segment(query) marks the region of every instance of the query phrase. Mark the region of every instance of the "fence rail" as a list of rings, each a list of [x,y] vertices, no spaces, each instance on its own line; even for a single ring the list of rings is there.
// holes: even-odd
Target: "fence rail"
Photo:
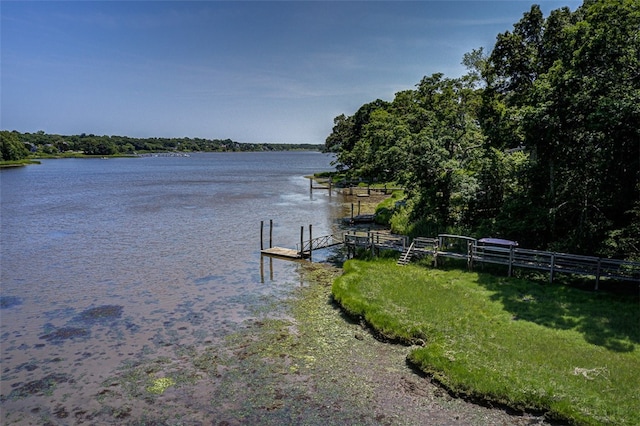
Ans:
[[[552,283],[556,274],[561,273],[591,276],[595,277],[597,290],[601,278],[605,278],[640,283],[640,263],[628,261],[596,257],[519,248],[515,246],[484,245],[474,239],[467,237],[441,234],[438,240],[438,247],[432,252],[437,262],[438,257],[461,259],[466,259],[471,270],[476,263],[485,264],[496,264],[508,266],[510,276],[514,267],[544,271],[548,272]],[[460,247],[462,242],[466,243],[466,250],[448,251],[445,240],[458,240],[451,245]]]

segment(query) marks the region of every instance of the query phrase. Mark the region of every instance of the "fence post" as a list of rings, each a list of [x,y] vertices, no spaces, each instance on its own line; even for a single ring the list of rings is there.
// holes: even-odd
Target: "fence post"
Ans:
[[[554,272],[555,264],[555,253],[551,253],[550,264],[550,282],[552,285],[553,281]]]
[[[368,237],[370,240],[371,248],[371,252],[372,256],[375,256],[375,246],[374,235],[369,230],[368,232]]]
[[[468,258],[468,270],[471,271],[473,270],[473,242],[469,241],[468,244],[467,250],[468,250],[467,256]]]
[[[513,245],[510,246],[509,259],[509,267],[508,276],[511,277],[512,275],[512,269],[514,253],[514,249]]]
[[[598,258],[597,267],[596,280],[595,289],[593,290],[598,290],[599,288],[599,283],[601,271],[601,258]]]
[[[443,238],[444,237],[438,236],[437,245],[435,248],[434,253],[434,267],[437,267],[438,265],[438,251],[441,246],[442,248],[442,244]]]

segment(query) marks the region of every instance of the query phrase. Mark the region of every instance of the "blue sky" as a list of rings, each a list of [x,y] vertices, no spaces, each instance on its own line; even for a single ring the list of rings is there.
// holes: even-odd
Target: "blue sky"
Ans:
[[[442,71],[447,77],[458,77],[466,72],[461,63],[463,54],[481,46],[490,50],[498,33],[510,30],[534,2],[540,4],[545,16],[554,9],[566,6],[575,11],[582,1],[375,1],[259,1],[192,1],[1,1],[1,95],[0,127],[4,130],[66,134],[128,135],[134,137],[194,137],[228,139],[245,142],[323,143],[333,127],[333,118],[342,113],[351,115],[363,104],[377,99],[392,100],[396,92],[414,87],[423,76]]]

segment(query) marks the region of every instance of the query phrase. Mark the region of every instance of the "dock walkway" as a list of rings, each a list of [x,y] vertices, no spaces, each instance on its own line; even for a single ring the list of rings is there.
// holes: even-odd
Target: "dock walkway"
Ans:
[[[440,259],[445,258],[466,260],[470,270],[477,264],[494,264],[508,266],[508,275],[511,276],[514,268],[533,269],[549,272],[549,281],[553,283],[554,275],[560,273],[592,276],[595,280],[595,289],[597,290],[601,279],[605,278],[620,281],[629,281],[640,285],[640,262],[629,261],[542,251],[519,248],[516,243],[506,246],[460,235],[439,234],[437,238],[418,237],[410,241],[408,237],[384,232],[361,232],[351,231],[303,240],[304,230],[301,226],[301,237],[296,249],[277,247],[272,247],[271,240],[268,248],[264,249],[261,235],[261,253],[268,256],[290,259],[311,259],[313,251],[343,244],[347,249],[349,255],[355,255],[358,249],[370,251],[374,255],[382,250],[392,250],[400,252],[398,265],[407,265],[413,258],[431,256],[436,267]],[[308,233],[311,238],[311,225]]]

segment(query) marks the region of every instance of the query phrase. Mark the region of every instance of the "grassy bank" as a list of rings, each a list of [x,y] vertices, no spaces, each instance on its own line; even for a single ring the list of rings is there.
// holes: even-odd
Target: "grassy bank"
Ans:
[[[334,297],[350,314],[362,317],[384,337],[414,343],[425,341],[425,345],[412,351],[408,357],[409,361],[436,379],[453,392],[521,409],[545,410],[551,418],[563,419],[576,424],[602,424],[633,425],[640,424],[640,309],[638,300],[608,294],[586,292],[563,286],[540,285],[526,281],[457,270],[437,270],[416,266],[398,267],[392,258],[369,262],[353,260],[345,264],[344,275],[336,280],[332,289]]]
[[[40,162],[36,160],[28,159],[22,159],[24,160],[4,161],[0,161],[0,168],[22,167],[31,164],[40,164]]]

